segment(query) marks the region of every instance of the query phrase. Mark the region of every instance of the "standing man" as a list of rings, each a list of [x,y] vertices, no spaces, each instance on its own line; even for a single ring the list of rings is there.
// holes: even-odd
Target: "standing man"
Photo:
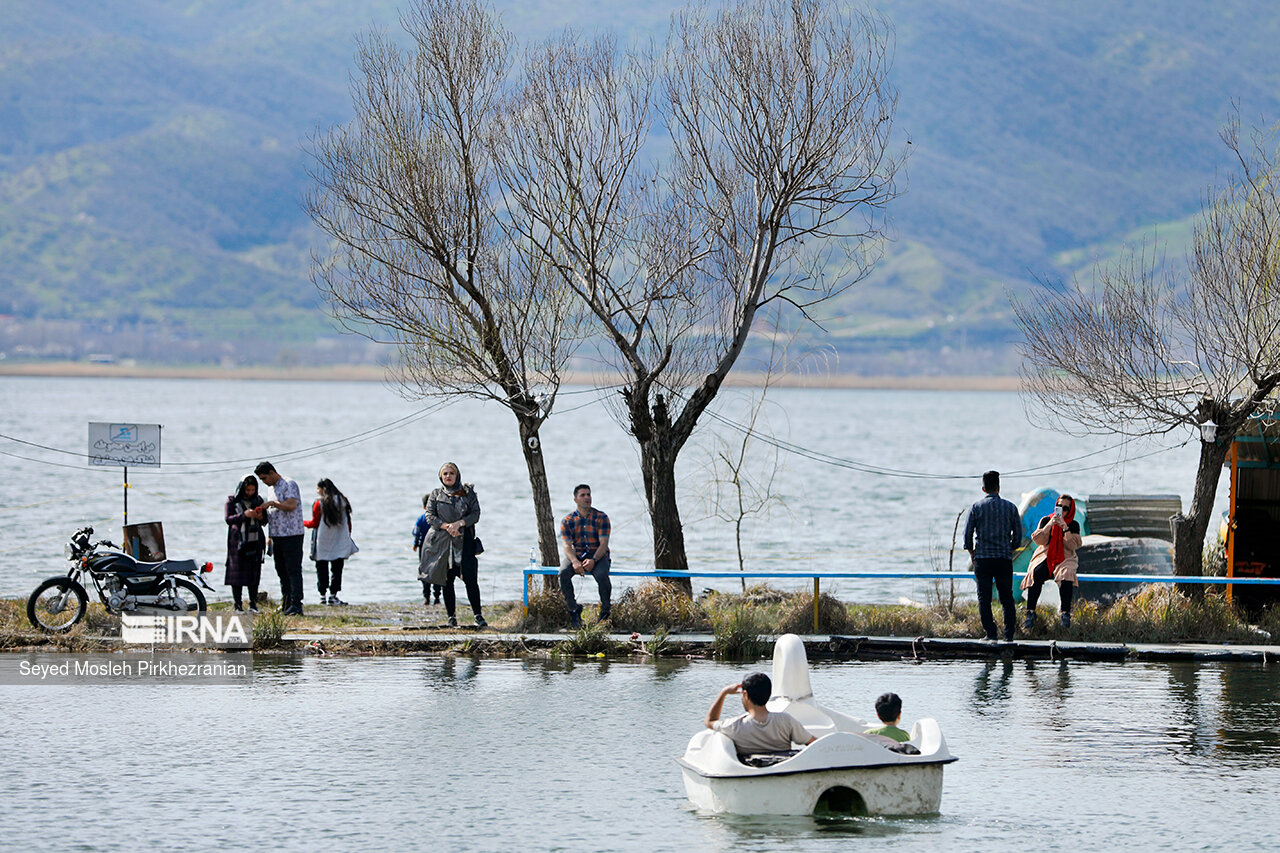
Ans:
[[[591,574],[597,582],[600,601],[600,622],[609,619],[611,605],[611,586],[609,575],[611,560],[608,545],[611,529],[607,514],[593,508],[590,485],[580,484],[574,488],[574,500],[577,508],[562,520],[560,532],[565,559],[559,574],[561,588],[573,628],[580,628],[582,607],[576,601],[573,585],[573,575]]]
[[[1005,641],[1011,641],[1014,637],[1016,618],[1012,587],[1012,562],[1015,549],[1020,546],[1023,536],[1022,522],[1017,507],[999,496],[1000,484],[998,471],[986,471],[981,479],[986,497],[972,504],[964,534],[964,549],[969,553],[976,580],[980,616],[987,641],[996,641],[997,631],[991,608],[992,584],[996,586],[1002,605]]]
[[[281,476],[270,462],[264,461],[256,466],[255,473],[264,484],[272,488],[274,499],[267,502],[269,528],[268,549],[273,551],[274,564],[281,584],[282,612],[287,615],[302,615],[303,581],[302,577],[304,522],[298,485],[294,480]]]

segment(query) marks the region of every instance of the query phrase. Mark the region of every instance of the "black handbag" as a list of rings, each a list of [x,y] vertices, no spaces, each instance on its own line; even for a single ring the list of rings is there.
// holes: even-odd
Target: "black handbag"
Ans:
[[[484,552],[484,546],[479,536],[475,536],[473,542],[473,553],[478,556]]]

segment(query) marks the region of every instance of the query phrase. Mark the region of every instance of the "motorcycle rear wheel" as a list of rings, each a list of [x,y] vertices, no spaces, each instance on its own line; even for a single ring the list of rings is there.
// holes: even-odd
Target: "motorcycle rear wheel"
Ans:
[[[178,579],[174,581],[177,593],[186,603],[185,612],[203,612],[207,610],[207,602],[201,590],[191,581],[184,579]],[[164,590],[157,597],[157,607],[182,612],[180,608],[176,607],[169,590]]]
[[[87,608],[87,596],[83,588],[69,577],[49,578],[41,583],[29,596],[27,604],[27,615],[30,622],[37,629],[52,633],[66,633],[84,618]]]

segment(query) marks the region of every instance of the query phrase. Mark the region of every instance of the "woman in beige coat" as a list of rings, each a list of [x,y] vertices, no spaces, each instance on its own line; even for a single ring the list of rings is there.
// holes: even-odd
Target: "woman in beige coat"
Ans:
[[[1043,584],[1051,578],[1058,584],[1061,602],[1061,623],[1065,628],[1070,626],[1072,596],[1077,580],[1078,559],[1076,553],[1082,542],[1079,523],[1075,519],[1075,500],[1065,493],[1058,498],[1054,514],[1041,519],[1031,538],[1038,546],[1031,559],[1027,573],[1020,586],[1026,593],[1026,613],[1024,627],[1029,631],[1035,624],[1035,610]]]

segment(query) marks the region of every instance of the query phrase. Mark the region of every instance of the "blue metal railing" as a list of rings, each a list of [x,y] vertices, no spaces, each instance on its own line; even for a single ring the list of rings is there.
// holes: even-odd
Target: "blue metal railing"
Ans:
[[[753,572],[731,571],[707,572],[663,570],[643,571],[610,571],[610,577],[647,577],[681,579],[704,578],[781,579],[813,579],[814,589],[815,631],[817,627],[821,579],[886,579],[973,580],[973,572],[942,572],[928,571],[906,572],[810,572],[806,571],[784,572]],[[1214,576],[1170,576],[1091,574],[1078,574],[1078,580],[1082,582],[1190,584],[1211,585],[1280,585],[1280,578],[1233,578]],[[523,602],[525,613],[528,613],[530,577],[537,575],[559,575],[559,567],[539,567],[523,569]],[[1014,572],[1015,581],[1022,578],[1025,572]]]

